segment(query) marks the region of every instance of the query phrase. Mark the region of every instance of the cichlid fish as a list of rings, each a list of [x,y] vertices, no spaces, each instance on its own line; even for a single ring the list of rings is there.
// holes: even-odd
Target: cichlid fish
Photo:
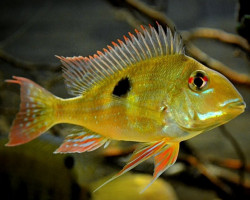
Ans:
[[[107,45],[108,49],[103,48],[103,52],[98,51],[94,56],[84,57],[63,57],[57,56],[63,64],[63,74],[69,93],[77,97],[66,99],[62,99],[53,95],[37,84],[25,78],[13,76],[13,80],[9,80],[5,82],[21,84],[21,101],[20,110],[12,125],[7,146],[13,146],[29,142],[43,133],[55,124],[66,123],[78,125],[82,127],[73,131],[66,138],[64,142],[54,153],[83,152],[92,151],[104,145],[106,146],[111,140],[119,140],[143,142],[132,155],[128,163],[119,173],[109,180],[105,184],[125,173],[153,155],[155,162],[155,168],[153,178],[148,186],[152,184],[166,169],[175,163],[179,149],[179,143],[227,122],[244,111],[245,105],[242,97],[228,79],[219,73],[206,67],[185,54],[181,38],[177,33],[172,34],[168,28],[165,34],[163,27],[158,24],[158,31],[150,25],[150,32],[142,26],[142,32],[135,30],[137,37],[129,32],[130,39],[124,36],[125,42],[118,40],[118,44],[112,41],[113,47]]]

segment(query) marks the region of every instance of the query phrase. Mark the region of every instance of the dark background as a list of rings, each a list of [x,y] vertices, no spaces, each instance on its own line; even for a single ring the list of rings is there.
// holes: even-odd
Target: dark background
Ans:
[[[69,97],[65,89],[60,70],[51,71],[46,69],[51,65],[51,69],[60,64],[54,55],[71,56],[75,56],[80,55],[85,56],[94,54],[97,50],[101,50],[113,41],[121,37],[129,31],[133,32],[133,28],[123,19],[120,10],[110,5],[108,1],[100,0],[74,0],[70,1],[64,0],[43,1],[39,0],[34,1],[28,0],[19,1],[9,0],[1,0],[0,5],[0,51],[12,56],[16,59],[23,61],[28,61],[35,64],[44,64],[46,71],[41,66],[39,70],[30,70],[18,68],[4,59],[0,59],[0,134],[5,135],[8,133],[9,127],[18,109],[19,99],[19,89],[8,85],[4,83],[4,79],[9,79],[13,75],[21,76],[29,78],[39,83],[60,97]],[[145,1],[152,5],[161,5],[161,9],[167,16],[173,20],[178,31],[187,30],[197,27],[207,27],[218,28],[236,34],[238,6],[238,1],[234,0],[171,0],[165,1]],[[220,128],[215,129],[200,135],[187,142],[201,155],[206,158],[232,158],[239,159],[235,149],[226,137],[222,134]],[[243,73],[249,74],[249,60],[235,47],[212,40],[199,39],[195,42],[200,48],[211,56],[219,60],[231,68]],[[226,127],[237,141],[249,163],[250,155],[250,132],[249,128],[250,116],[249,106],[250,102],[250,91],[247,87],[236,85],[246,102],[247,106],[245,113],[228,123]],[[212,190],[200,189],[196,186],[188,187],[188,184],[174,181],[174,187],[180,199],[215,199],[218,195]],[[48,84],[48,82],[55,79],[59,81],[55,84]]]

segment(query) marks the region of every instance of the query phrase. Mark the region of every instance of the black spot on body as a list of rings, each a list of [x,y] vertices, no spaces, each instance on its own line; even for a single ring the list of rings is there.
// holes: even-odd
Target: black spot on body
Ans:
[[[129,78],[127,77],[122,79],[116,84],[113,91],[112,94],[119,97],[126,95],[129,92],[131,88],[131,84]]]

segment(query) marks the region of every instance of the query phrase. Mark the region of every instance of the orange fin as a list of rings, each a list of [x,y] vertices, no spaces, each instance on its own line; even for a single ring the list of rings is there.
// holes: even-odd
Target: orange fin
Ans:
[[[68,136],[67,136],[64,142],[54,153],[72,153],[77,152],[79,153],[83,152],[87,152],[92,151],[100,147],[105,144],[105,148],[109,142],[110,141],[106,138],[87,130],[87,131],[82,130]]]
[[[155,166],[153,177],[152,181],[140,192],[143,192],[167,169],[174,164],[177,158],[179,150],[179,143],[170,143],[166,145],[154,156]]]
[[[37,137],[43,133],[50,128],[53,124],[53,111],[52,107],[53,101],[55,97],[49,92],[37,84],[30,80],[25,78],[13,76],[13,80],[6,80],[7,83],[13,83],[20,84],[21,88],[21,98],[20,109],[13,123],[11,128],[9,137],[9,141],[5,146],[13,146],[22,144],[30,141]]]
[[[138,165],[139,164],[149,158],[155,155],[158,155],[158,153],[165,149],[166,146],[168,145],[166,140],[162,140],[157,142],[146,144],[148,145],[143,145],[136,150],[133,154],[128,162],[121,171],[96,189],[94,192],[96,191],[108,183],[122,175]]]

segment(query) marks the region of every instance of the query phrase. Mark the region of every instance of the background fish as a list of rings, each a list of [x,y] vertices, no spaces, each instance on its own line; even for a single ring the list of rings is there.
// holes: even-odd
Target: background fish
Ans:
[[[66,83],[69,93],[78,96],[70,99],[63,99],[56,97],[30,80],[20,77],[14,77],[6,82],[21,84],[21,103],[20,110],[12,126],[8,146],[13,146],[27,142],[35,138],[47,130],[52,126],[59,123],[67,123],[79,125],[83,128],[73,130],[56,152],[57,153],[93,151],[111,140],[119,140],[147,142],[138,147],[125,167],[115,176],[111,180],[123,174],[150,157],[154,155],[155,163],[155,170],[152,183],[170,166],[176,161],[179,149],[179,143],[205,131],[225,123],[244,111],[245,104],[241,96],[229,81],[222,75],[204,66],[193,59],[185,55],[181,40],[177,34],[172,35],[171,31],[164,32],[162,27],[158,24],[158,32],[150,25],[150,33],[143,27],[143,34],[136,30],[137,37],[129,33],[131,40],[124,36],[125,42],[118,40],[119,45],[113,42],[114,47],[108,46],[108,50],[104,48],[104,53],[97,51],[98,55],[91,56],[86,58],[80,56],[71,58],[59,57],[64,66],[63,70]]]

